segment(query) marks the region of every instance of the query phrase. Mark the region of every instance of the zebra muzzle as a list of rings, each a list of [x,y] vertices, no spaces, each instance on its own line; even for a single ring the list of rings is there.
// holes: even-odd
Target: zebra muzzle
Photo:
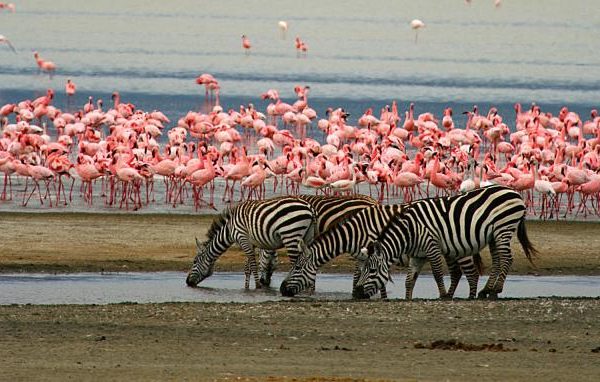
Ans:
[[[356,287],[353,290],[352,295],[354,299],[369,299],[370,295],[369,297],[365,292],[364,287],[361,285]]]
[[[296,293],[291,286],[289,286],[287,281],[285,279],[280,286],[280,292],[282,296],[287,297],[294,297]]]
[[[186,284],[191,287],[196,287],[199,282],[200,281],[198,277],[191,274],[188,274],[187,278],[186,279]]]

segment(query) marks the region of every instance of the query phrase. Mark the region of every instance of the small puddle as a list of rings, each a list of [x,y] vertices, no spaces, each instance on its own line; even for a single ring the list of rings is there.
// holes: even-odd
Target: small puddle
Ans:
[[[17,304],[103,304],[127,302],[148,303],[173,302],[215,302],[219,303],[234,302],[253,303],[267,301],[289,300],[280,295],[278,288],[286,274],[278,273],[273,276],[273,288],[243,290],[244,274],[235,272],[217,272],[200,284],[198,288],[190,288],[185,285],[186,272],[155,272],[151,273],[101,273],[51,274],[0,274],[0,305]],[[502,297],[509,298],[544,297],[556,296],[565,297],[600,297],[600,276],[527,276],[509,275]],[[311,298],[316,299],[338,300],[351,299],[352,276],[348,274],[318,274],[316,292]],[[414,293],[415,298],[437,299],[437,289],[431,275],[422,275],[417,282]],[[390,298],[404,298],[404,274],[395,274],[395,284],[388,284],[388,294]],[[455,297],[464,298],[468,297],[468,285],[463,277]],[[482,277],[479,282],[479,288],[483,287],[487,277]]]

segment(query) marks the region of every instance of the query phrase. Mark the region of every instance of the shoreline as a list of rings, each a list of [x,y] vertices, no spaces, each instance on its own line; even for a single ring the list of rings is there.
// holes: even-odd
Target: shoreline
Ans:
[[[214,216],[205,214],[129,213],[55,212],[20,212],[0,212],[0,273],[29,272],[54,272],[59,273],[117,271],[188,271],[195,255],[195,237],[202,241]],[[527,220],[527,227],[530,240],[540,253],[533,267],[527,262],[518,243],[514,241],[512,246],[514,258],[511,274],[570,275],[600,275],[600,226],[598,222],[582,221],[547,221]],[[232,247],[216,261],[215,271],[242,271],[245,259],[238,248]],[[354,269],[353,259],[343,254],[322,268],[322,272],[339,273],[351,273]],[[282,257],[278,271],[287,271],[289,266],[288,260]],[[489,266],[489,253],[485,250],[481,254],[487,270]]]

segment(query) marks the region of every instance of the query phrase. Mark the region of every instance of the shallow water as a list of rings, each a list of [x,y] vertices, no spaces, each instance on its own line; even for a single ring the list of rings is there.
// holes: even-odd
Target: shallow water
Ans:
[[[17,13],[0,12],[1,32],[13,42],[20,54],[14,55],[6,46],[0,46],[0,103],[14,101],[14,91],[26,91],[27,97],[53,86],[62,97],[65,81],[70,77],[78,86],[77,105],[83,104],[89,95],[109,100],[111,91],[118,90],[127,95],[134,95],[139,107],[152,110],[165,96],[163,111],[180,115],[198,103],[177,97],[203,97],[204,91],[194,83],[194,78],[204,72],[212,73],[220,81],[223,95],[231,97],[228,106],[237,108],[239,99],[255,103],[259,94],[270,88],[277,88],[284,99],[294,98],[293,87],[298,83],[311,85],[311,96],[327,100],[329,106],[344,106],[347,100],[361,103],[361,108],[374,100],[416,101],[418,113],[422,102],[446,104],[537,102],[544,105],[565,103],[582,110],[596,105],[600,95],[600,58],[596,53],[600,47],[596,32],[600,24],[600,13],[591,11],[589,0],[550,0],[504,1],[501,7],[494,8],[491,1],[475,1],[468,7],[463,1],[405,0],[394,1],[374,0],[370,2],[348,1],[343,3],[309,0],[301,2],[256,1],[250,6],[245,1],[203,2],[188,0],[173,2],[153,0],[142,2],[92,2],[83,7],[75,0],[17,2]],[[32,50],[57,64],[58,70],[53,79],[38,75]],[[295,36],[303,37],[310,49],[306,57],[297,57],[293,42]],[[416,17],[428,24],[416,42],[408,23]],[[242,52],[240,34],[247,34],[254,45],[249,56]],[[276,25],[280,19],[289,23],[287,38],[282,40]],[[65,97],[56,100],[62,106]],[[430,111],[442,111],[437,105]]]
[[[156,272],[154,273],[108,273],[104,274],[92,273],[64,274],[0,274],[0,305],[15,304],[102,304],[128,302],[147,303],[174,302],[216,302],[220,303],[235,302],[254,303],[266,301],[290,300],[279,295],[278,287],[286,274],[280,273],[274,274],[272,285],[277,287],[258,290],[243,290],[243,273],[230,272],[224,273],[218,272],[200,284],[198,288],[190,288],[185,285],[186,274],[182,272]],[[600,277],[592,276],[509,276],[502,297],[509,298],[519,298],[545,296],[578,297],[600,297]],[[317,290],[311,299],[346,300],[351,299],[352,276],[348,274],[320,274],[317,279]],[[417,283],[414,292],[414,298],[437,299],[437,290],[431,275],[421,275]],[[388,284],[388,296],[393,299],[404,298],[403,280],[405,275],[397,274],[395,284]],[[468,286],[463,278],[455,297],[464,298],[468,296]],[[479,284],[481,288],[487,277],[482,277]]]

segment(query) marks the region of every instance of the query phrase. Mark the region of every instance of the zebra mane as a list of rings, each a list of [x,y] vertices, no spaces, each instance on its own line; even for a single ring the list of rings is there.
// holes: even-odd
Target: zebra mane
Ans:
[[[390,229],[392,227],[396,224],[402,221],[404,217],[406,212],[411,210],[412,208],[413,210],[413,205],[414,204],[410,203],[409,204],[403,205],[399,213],[395,214],[382,229],[376,241],[378,242]],[[375,242],[371,243],[372,244]]]
[[[231,215],[233,207],[229,206],[224,209],[221,213],[214,218],[212,223],[208,230],[207,235],[207,241],[211,241],[221,230]]]

